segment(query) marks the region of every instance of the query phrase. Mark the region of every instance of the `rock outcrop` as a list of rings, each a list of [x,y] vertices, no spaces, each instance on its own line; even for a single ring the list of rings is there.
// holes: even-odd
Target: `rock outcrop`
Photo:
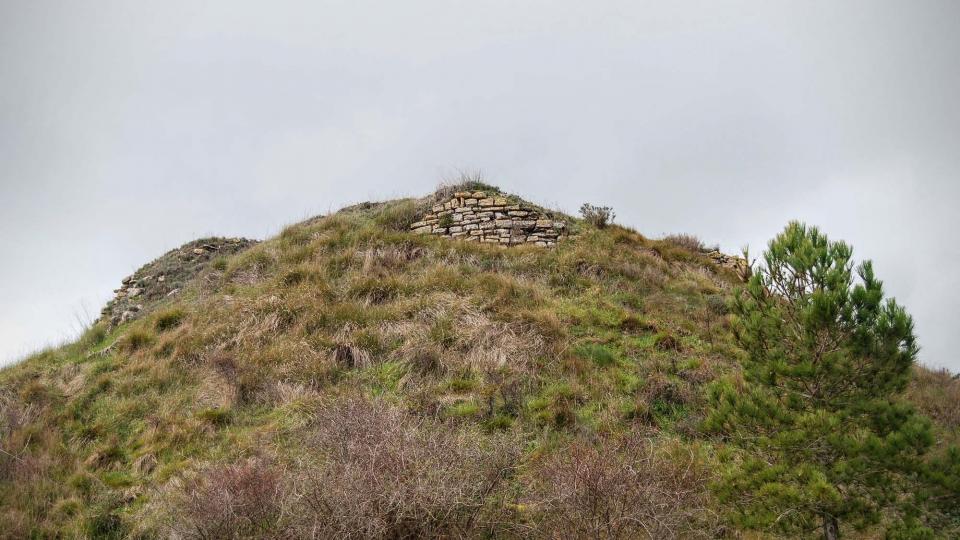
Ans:
[[[415,232],[465,240],[506,245],[529,244],[547,247],[553,246],[565,236],[568,225],[563,221],[554,219],[544,211],[533,206],[498,194],[490,194],[484,191],[455,192],[448,200],[433,205],[431,211],[409,227]]]
[[[752,270],[748,261],[742,257],[738,257],[725,254],[717,250],[705,254],[719,266],[733,270],[742,281],[747,281],[752,274]]]
[[[121,287],[115,290],[116,296],[102,309],[101,318],[113,326],[139,318],[166,298],[177,295],[185,285],[219,256],[232,255],[254,245],[258,241],[240,238],[205,238],[188,243],[167,253],[137,270],[134,274],[123,279]]]

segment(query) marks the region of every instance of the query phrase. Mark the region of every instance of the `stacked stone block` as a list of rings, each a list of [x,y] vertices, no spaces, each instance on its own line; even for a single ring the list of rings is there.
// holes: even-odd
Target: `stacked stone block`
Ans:
[[[728,255],[716,250],[707,253],[707,256],[719,266],[733,270],[742,281],[747,281],[752,274],[752,270],[748,261],[744,258]]]
[[[551,219],[536,208],[520,203],[514,203],[505,197],[480,191],[455,193],[448,201],[436,204],[421,220],[411,225],[410,229],[417,233],[431,234],[471,241],[512,245],[527,243],[545,247],[554,245],[565,236],[566,226],[565,222]]]

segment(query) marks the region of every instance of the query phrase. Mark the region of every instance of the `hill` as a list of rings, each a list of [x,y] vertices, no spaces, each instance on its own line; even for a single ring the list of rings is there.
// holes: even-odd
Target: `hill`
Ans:
[[[267,241],[204,239],[170,252],[125,281],[102,318],[75,343],[39,353],[0,372],[0,533],[8,537],[172,538],[410,538],[429,537],[654,538],[739,537],[710,488],[723,469],[737,466],[728,442],[703,428],[709,386],[720,377],[737,378],[743,353],[731,331],[730,300],[744,278],[744,264],[684,236],[653,240],[623,226],[601,226],[538,207],[486,185],[462,185],[423,198],[361,204],[291,226]],[[960,440],[960,383],[948,374],[919,368],[905,399],[934,420],[936,456]],[[956,515],[921,515],[943,537],[956,532]],[[847,534],[853,537],[876,538],[898,515]]]

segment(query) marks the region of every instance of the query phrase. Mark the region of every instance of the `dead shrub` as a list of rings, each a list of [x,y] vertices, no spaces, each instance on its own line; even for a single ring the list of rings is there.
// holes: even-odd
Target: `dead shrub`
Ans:
[[[238,464],[209,466],[182,480],[172,482],[160,499],[164,531],[172,537],[187,539],[239,538],[286,538],[291,537],[283,521],[284,490],[281,472],[262,460],[252,459]]]
[[[506,480],[512,472],[518,447],[505,438],[491,438],[484,442],[475,432],[454,430],[414,416],[379,401],[370,401],[356,397],[347,397],[317,408],[308,442],[326,458],[326,464],[318,468],[307,466],[301,471],[296,493],[298,508],[297,536],[317,538],[425,538],[480,536],[495,533],[503,506],[499,501]]]
[[[708,472],[698,456],[691,451],[682,452],[679,448],[658,447],[652,442],[634,434],[620,441],[606,440],[592,446],[579,441],[555,453],[535,471],[532,490],[535,498],[531,501],[538,514],[538,534],[550,538],[601,538],[606,539],[629,538],[713,538],[714,519],[708,508]]]

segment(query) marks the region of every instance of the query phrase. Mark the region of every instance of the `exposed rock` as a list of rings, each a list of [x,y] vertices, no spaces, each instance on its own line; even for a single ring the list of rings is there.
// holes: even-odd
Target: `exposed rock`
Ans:
[[[752,274],[752,270],[748,261],[745,258],[728,255],[716,250],[707,253],[707,256],[715,262],[719,266],[733,270],[743,282],[748,280]]]
[[[206,238],[189,243],[168,252],[156,260],[142,267],[132,275],[124,278],[121,287],[114,291],[117,296],[104,307],[101,318],[113,325],[122,324],[138,318],[150,311],[164,299],[176,294],[191,280],[204,270],[216,256],[234,254],[254,245],[257,241],[239,238]]]

